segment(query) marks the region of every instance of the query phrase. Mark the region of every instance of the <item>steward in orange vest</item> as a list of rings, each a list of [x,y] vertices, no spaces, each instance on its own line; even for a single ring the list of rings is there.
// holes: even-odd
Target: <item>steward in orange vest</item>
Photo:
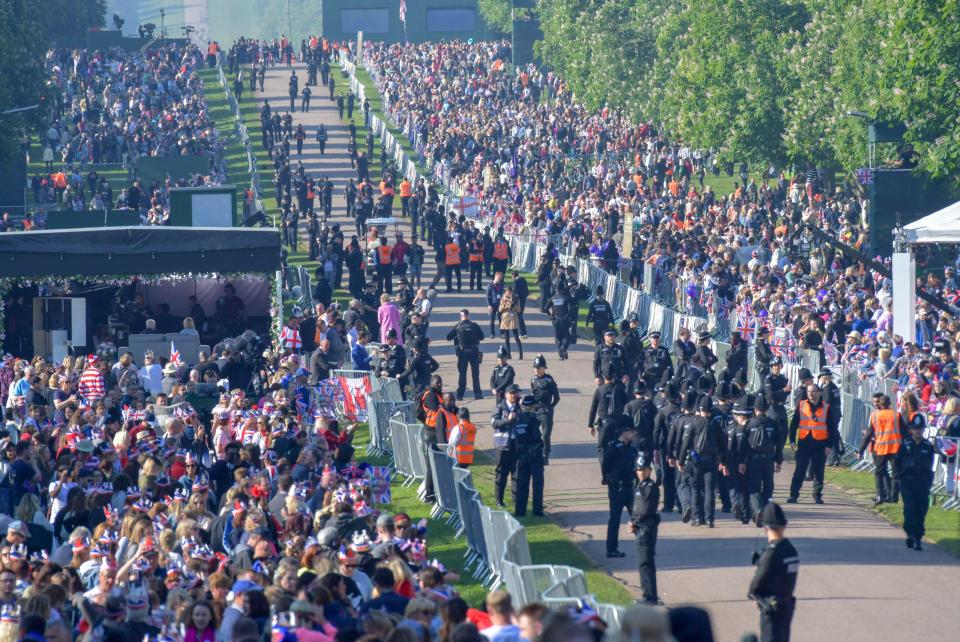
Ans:
[[[448,454],[455,457],[459,466],[466,468],[473,464],[477,427],[470,420],[469,409],[461,408],[458,413],[459,421],[447,434]]]
[[[789,427],[789,436],[791,445],[797,445],[796,464],[792,479],[788,503],[797,503],[808,468],[812,468],[814,480],[813,489],[814,500],[818,505],[823,503],[822,494],[827,452],[831,445],[837,442],[838,432],[836,412],[823,400],[820,387],[811,383],[807,388],[807,399],[799,401]]]
[[[890,397],[880,392],[873,396],[877,409],[871,413],[868,429],[860,446],[858,458],[862,458],[866,449],[870,448],[873,454],[876,492],[874,504],[899,501],[899,487],[897,458],[904,440],[908,438],[905,419],[893,409]]]
[[[438,426],[439,412],[442,405],[442,379],[437,374],[431,377],[430,387],[420,396],[417,413],[417,418],[424,423],[425,427],[423,434],[424,441],[429,451],[438,451]],[[434,501],[435,497],[432,476],[430,469],[433,465],[431,456],[428,451],[427,461],[428,469],[425,482],[425,501]]]
[[[461,249],[459,244],[451,238],[444,246],[444,254],[446,289],[447,293],[452,291],[452,280],[455,273],[457,284],[457,290],[462,292],[462,272]]]

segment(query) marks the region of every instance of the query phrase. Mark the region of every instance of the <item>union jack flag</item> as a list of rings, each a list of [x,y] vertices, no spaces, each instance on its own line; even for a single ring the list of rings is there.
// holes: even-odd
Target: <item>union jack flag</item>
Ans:
[[[138,410],[132,409],[128,406],[124,406],[122,410],[122,415],[125,421],[134,422],[142,421],[146,419],[146,410]]]
[[[839,364],[841,356],[837,347],[836,344],[828,340],[824,344],[824,355],[828,364],[831,365],[835,365]]]
[[[870,168],[860,168],[855,171],[855,175],[859,183],[863,185],[871,185],[874,181],[874,171]]]
[[[737,330],[746,343],[752,343],[756,329],[756,318],[752,316],[751,312],[748,308],[739,310],[737,316]]]
[[[180,353],[176,349],[173,341],[171,341],[170,356],[169,361],[178,367],[182,365],[181,357]]]

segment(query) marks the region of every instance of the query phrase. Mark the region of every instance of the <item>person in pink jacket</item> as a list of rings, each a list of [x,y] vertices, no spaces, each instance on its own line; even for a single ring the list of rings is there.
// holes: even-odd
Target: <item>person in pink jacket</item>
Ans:
[[[399,308],[390,300],[390,296],[385,293],[380,298],[381,304],[378,310],[378,321],[380,325],[380,341],[385,344],[387,334],[391,329],[396,331],[399,345],[403,345],[401,326],[401,314]]]

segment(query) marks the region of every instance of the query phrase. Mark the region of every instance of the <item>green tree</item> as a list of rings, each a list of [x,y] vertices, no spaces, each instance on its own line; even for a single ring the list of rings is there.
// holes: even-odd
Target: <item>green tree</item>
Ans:
[[[489,27],[504,34],[509,34],[512,30],[512,5],[511,0],[478,0],[478,7],[481,15]]]

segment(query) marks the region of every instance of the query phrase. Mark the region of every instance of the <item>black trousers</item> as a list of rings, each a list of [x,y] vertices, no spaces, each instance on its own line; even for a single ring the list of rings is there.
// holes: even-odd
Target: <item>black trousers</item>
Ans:
[[[570,331],[569,321],[566,317],[562,317],[553,321],[556,342],[558,349],[558,353],[562,356],[568,351],[570,340]]]
[[[544,444],[544,454],[548,458],[551,450],[551,437],[553,428],[554,412],[553,408],[539,409],[536,414],[541,426],[541,433]]]
[[[482,289],[483,267],[483,263],[480,261],[472,261],[469,263],[470,267],[470,271],[469,288],[480,290]]]
[[[788,599],[779,600],[779,607],[776,611],[766,613],[761,610],[760,621],[760,638],[761,642],[789,642],[791,623],[794,614],[795,606],[795,601],[792,597]]]
[[[727,477],[720,475],[720,493],[722,505],[726,508],[731,507],[735,509],[739,508],[744,514],[748,514],[749,508],[749,497],[747,489],[747,481],[746,474],[741,474],[735,465],[730,467],[730,475]],[[727,496],[727,501],[723,503],[724,495],[724,490],[726,490]]]
[[[877,496],[880,501],[897,503],[899,500],[900,488],[900,484],[898,480],[898,471],[896,454],[880,455],[875,454],[874,457],[876,489]]]
[[[542,450],[542,445],[518,447],[515,477],[515,506],[514,515],[520,517],[525,516],[528,500],[532,484],[532,514],[538,516],[543,514],[544,468]]]
[[[643,600],[649,603],[656,603],[658,599],[656,576],[655,552],[658,529],[657,519],[647,519],[642,523],[636,535],[639,565],[639,574]]]
[[[392,293],[392,264],[376,264],[376,275],[377,289],[382,292]]]
[[[508,449],[495,449],[495,493],[497,502],[501,504],[504,503],[504,497],[508,480],[515,480],[511,485],[511,493],[515,498],[516,494],[515,469],[515,461],[514,450]]]
[[[695,517],[699,520],[713,521],[715,516],[715,503],[718,471],[716,458],[706,457],[693,464],[693,489],[692,505]]]
[[[435,491],[433,482],[432,467],[432,458],[428,453],[426,458],[427,466],[425,481],[426,501],[431,504],[435,498]],[[428,450],[434,451],[439,449],[437,448],[438,441],[437,434],[435,429],[426,428],[423,433],[423,438]]]
[[[608,493],[609,515],[606,538],[606,552],[610,553],[618,550],[619,534],[623,509],[627,510],[629,516],[632,510],[633,494],[632,484],[611,480],[607,486]]]
[[[814,477],[813,488],[813,497],[822,497],[826,460],[826,442],[817,442],[811,439],[805,439],[799,443],[795,460],[795,467],[791,482],[790,496],[796,498],[798,497],[803,484],[808,467],[810,467]]]
[[[475,395],[482,394],[479,371],[480,369],[480,352],[476,349],[468,350],[457,350],[458,385],[457,392],[461,396],[465,393],[467,384],[467,371],[468,365],[471,371],[473,390]]]
[[[452,291],[452,285],[453,275],[456,274],[457,288],[458,291],[462,290],[462,271],[461,264],[456,264],[454,265],[447,265],[445,278],[446,282],[446,291],[448,292]]]
[[[925,533],[924,523],[929,506],[930,485],[926,480],[904,479],[901,483],[900,489],[903,502],[903,512],[904,520],[903,529],[907,536],[916,539],[922,538]]]
[[[746,475],[747,489],[749,496],[749,515],[754,516],[760,513],[765,505],[769,502],[774,490],[774,462],[772,456],[758,456],[754,455],[747,463]]]
[[[675,477],[676,481],[677,501],[682,512],[689,508],[693,509],[693,496],[694,474],[693,463],[685,467],[683,471],[678,471]]]
[[[663,500],[662,511],[671,512],[676,507],[680,507],[677,495],[676,469],[668,465],[665,460],[665,456],[662,451],[660,454],[660,461],[656,465],[657,481],[661,488],[661,492]]]
[[[724,512],[729,512],[733,504],[732,500],[735,490],[733,487],[733,477],[737,474],[736,470],[730,470],[730,476],[718,475],[717,488],[722,508]]]

